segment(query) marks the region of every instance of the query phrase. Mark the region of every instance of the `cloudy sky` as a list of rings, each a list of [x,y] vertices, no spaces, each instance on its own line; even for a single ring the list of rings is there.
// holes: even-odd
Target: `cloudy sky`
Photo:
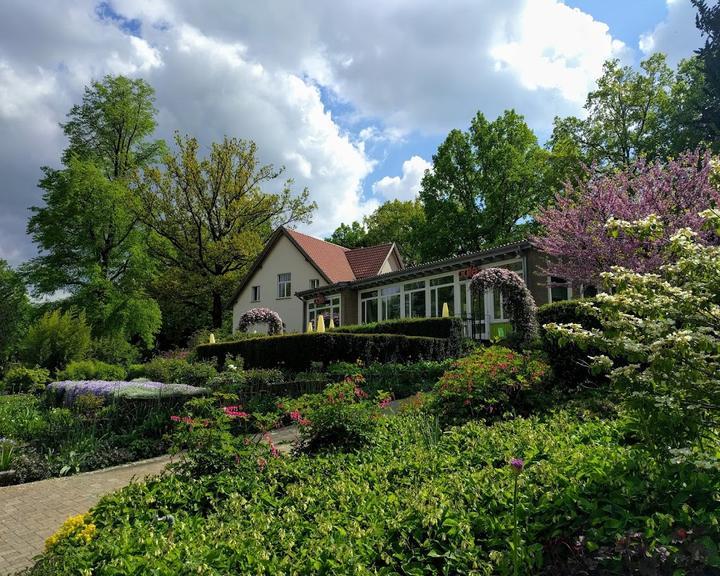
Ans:
[[[106,74],[124,74],[145,79],[156,89],[160,137],[170,138],[174,130],[197,136],[204,146],[227,135],[256,140],[263,161],[285,166],[299,189],[307,185],[319,207],[313,223],[304,230],[319,235],[331,232],[340,222],[358,219],[389,198],[412,199],[439,143],[451,128],[466,128],[477,110],[492,118],[511,106],[523,114],[543,142],[548,137],[554,115],[578,114],[606,59],[616,57],[634,66],[649,52],[664,51],[673,64],[701,45],[690,0],[371,0],[363,2],[328,0],[203,0],[3,0],[0,4],[0,257],[16,264],[34,255],[35,249],[24,233],[29,206],[41,203],[41,191],[36,187],[42,165],[57,166],[65,142],[59,123],[90,81]]]

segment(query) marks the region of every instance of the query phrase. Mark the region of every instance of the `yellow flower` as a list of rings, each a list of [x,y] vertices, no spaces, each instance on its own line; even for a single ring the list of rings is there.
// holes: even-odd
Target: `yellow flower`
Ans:
[[[86,513],[69,517],[55,533],[46,540],[45,545],[46,552],[54,548],[60,541],[72,538],[81,543],[88,544],[93,538],[96,532],[96,525],[86,522],[90,519],[90,515]]]

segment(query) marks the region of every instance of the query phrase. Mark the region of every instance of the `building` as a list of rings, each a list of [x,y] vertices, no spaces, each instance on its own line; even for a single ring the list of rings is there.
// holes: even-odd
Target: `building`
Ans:
[[[277,231],[255,263],[239,288],[233,311],[233,326],[244,311],[257,306],[265,306],[278,312],[285,322],[288,331],[303,331],[309,322],[314,323],[319,314],[333,318],[337,326],[402,318],[441,316],[443,305],[447,304],[451,315],[463,317],[467,336],[485,339],[506,334],[509,328],[500,293],[492,289],[480,296],[471,293],[468,282],[478,270],[489,267],[503,267],[517,272],[525,281],[537,304],[573,298],[572,287],[558,279],[551,279],[541,273],[543,256],[526,240],[476,252],[405,268],[394,243],[351,250],[282,227]]]
[[[240,284],[233,299],[233,330],[237,328],[239,317],[247,310],[258,307],[270,308],[280,315],[288,332],[303,332],[307,325],[307,316],[304,304],[295,294],[310,289],[315,289],[338,284],[352,282],[402,269],[403,263],[395,244],[385,244],[366,248],[348,249],[281,226],[275,232]]]

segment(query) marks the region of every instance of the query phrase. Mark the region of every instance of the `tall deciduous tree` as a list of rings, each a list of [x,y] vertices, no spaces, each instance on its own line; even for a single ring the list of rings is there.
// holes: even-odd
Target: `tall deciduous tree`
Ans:
[[[354,220],[351,224],[341,223],[330,236],[324,240],[350,249],[368,246],[367,235],[367,231],[363,223]]]
[[[617,59],[606,62],[596,89],[588,94],[585,108],[587,115],[584,120],[574,117],[556,118],[550,143],[552,147],[563,145],[565,153],[577,156],[581,164],[595,164],[600,168],[621,168],[629,166],[640,156],[651,160],[673,156],[683,151],[696,148],[706,136],[697,129],[704,79],[701,62],[694,58],[680,63],[676,72],[669,68],[664,55],[657,53],[641,63],[639,71],[629,66],[622,67]]]
[[[706,0],[691,0],[698,11],[696,22],[697,26],[705,38],[705,45],[696,52],[703,64],[705,77],[704,88],[705,98],[701,109],[700,128],[707,136],[715,151],[720,151],[720,5],[716,1],[713,6]]]
[[[211,312],[213,327],[221,327],[226,296],[276,227],[298,222],[308,222],[316,205],[310,202],[307,189],[295,197],[291,192],[291,180],[285,181],[277,192],[266,192],[261,188],[279,177],[284,170],[259,164],[256,146],[253,142],[229,138],[213,145],[207,158],[198,158],[199,146],[197,140],[176,135],[177,152],[165,156],[162,168],[147,167],[136,183],[137,199],[136,214],[155,234],[150,248],[167,266],[185,275],[188,281],[205,289],[198,294],[209,293],[209,301],[204,304]]]
[[[39,185],[44,191],[44,207],[33,207],[28,229],[41,253],[24,267],[36,293],[49,294],[59,291],[70,292],[72,303],[84,310],[96,336],[139,338],[150,346],[161,322],[158,305],[146,294],[145,286],[151,275],[152,267],[145,250],[145,237],[131,208],[132,200],[128,182],[134,171],[151,163],[163,148],[163,142],[149,140],[156,126],[153,89],[142,80],[108,76],[86,88],[81,104],[73,106],[63,127],[70,142],[62,157],[63,167],[59,169],[43,168],[44,176]]]
[[[709,155],[689,151],[673,161],[649,163],[642,159],[625,170],[607,175],[597,175],[585,183],[570,187],[558,196],[554,205],[541,211],[537,218],[544,228],[544,235],[534,238],[535,245],[550,257],[545,272],[549,275],[565,278],[579,286],[583,284],[599,286],[600,274],[609,270],[613,266],[622,266],[640,273],[656,271],[664,261],[668,239],[680,228],[686,227],[699,232],[701,240],[716,242],[718,237],[703,229],[700,212],[720,202],[720,193],[711,182],[712,166]],[[640,220],[652,214],[659,218],[663,233],[649,241],[630,236],[611,237],[604,227],[609,218],[633,221]]]
[[[8,265],[6,261],[0,259],[0,373],[7,362],[19,349],[20,343],[27,329],[30,318],[31,307],[24,282],[19,274]]]
[[[548,152],[539,146],[535,135],[519,114],[510,110],[490,123],[480,112],[476,115],[468,131],[452,130],[433,157],[433,170],[423,177],[420,198],[424,206],[426,221],[421,249],[424,259],[440,258],[472,251],[520,238],[528,233],[533,226],[530,215],[553,194],[546,182]]]

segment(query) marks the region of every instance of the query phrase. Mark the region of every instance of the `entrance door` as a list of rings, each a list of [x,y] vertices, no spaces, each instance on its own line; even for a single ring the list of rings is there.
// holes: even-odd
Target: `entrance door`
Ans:
[[[489,337],[487,330],[489,323],[489,319],[486,314],[487,306],[487,295],[478,295],[473,293],[469,286],[468,282],[460,283],[461,313],[464,324],[466,337],[476,339],[488,339]]]

